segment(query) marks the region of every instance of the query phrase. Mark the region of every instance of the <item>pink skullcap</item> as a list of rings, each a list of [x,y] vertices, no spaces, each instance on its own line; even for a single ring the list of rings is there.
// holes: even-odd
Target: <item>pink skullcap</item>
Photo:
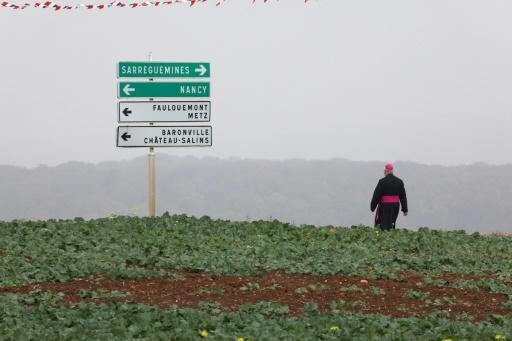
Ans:
[[[389,171],[392,171],[393,169],[393,165],[392,163],[388,163],[385,165],[385,169]]]

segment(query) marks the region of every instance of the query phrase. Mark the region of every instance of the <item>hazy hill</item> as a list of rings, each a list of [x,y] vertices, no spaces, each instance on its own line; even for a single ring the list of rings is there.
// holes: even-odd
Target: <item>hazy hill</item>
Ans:
[[[180,157],[157,155],[157,203],[159,212],[183,213],[241,220],[274,218],[299,224],[342,225],[372,224],[373,216],[369,210],[369,201],[377,181],[382,175],[383,162],[357,162],[340,159],[325,161],[311,161],[297,160],[277,161]],[[53,167],[42,166],[31,169],[0,165],[0,219],[9,220],[17,218],[36,219],[75,217],[96,217],[114,214],[145,214],[147,205],[147,159],[143,157],[129,161],[88,164],[72,162]],[[509,217],[512,211],[512,165],[496,166],[481,164],[454,167],[430,166],[404,162],[396,164],[396,175],[404,179],[409,199],[410,217],[399,216],[400,227],[428,227],[490,231],[499,230],[512,233],[512,224]]]

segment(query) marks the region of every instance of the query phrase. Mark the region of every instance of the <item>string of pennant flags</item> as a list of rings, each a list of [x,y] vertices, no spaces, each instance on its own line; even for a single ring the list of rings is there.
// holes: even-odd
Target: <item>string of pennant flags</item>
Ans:
[[[44,9],[48,9],[57,11],[66,10],[78,10],[82,9],[89,10],[103,10],[113,8],[131,8],[154,7],[161,7],[183,3],[193,6],[198,3],[214,2],[207,0],[179,0],[157,1],[127,2],[119,1],[115,1],[105,4],[64,4],[51,1],[28,3],[16,3],[0,0],[0,7],[16,10],[22,10],[31,8]],[[232,0],[214,0],[216,7]],[[264,3],[266,3],[270,0],[260,0]],[[256,3],[258,0],[252,0],[252,3]],[[306,3],[310,0],[303,0]]]

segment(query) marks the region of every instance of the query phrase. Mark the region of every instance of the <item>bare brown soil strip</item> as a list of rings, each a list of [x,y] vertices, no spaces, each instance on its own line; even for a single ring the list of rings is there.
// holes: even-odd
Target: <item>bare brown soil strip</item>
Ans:
[[[436,310],[445,312],[452,318],[466,313],[476,321],[484,319],[490,314],[507,315],[512,314],[512,309],[501,306],[508,299],[505,295],[467,289],[461,289],[420,284],[423,276],[411,273],[407,276],[402,275],[402,281],[380,280],[369,280],[364,277],[295,275],[278,272],[267,273],[260,277],[220,276],[204,273],[183,272],[181,280],[163,278],[153,279],[118,280],[114,281],[100,278],[91,280],[79,280],[62,283],[41,283],[12,288],[0,289],[0,292],[27,293],[36,290],[64,294],[64,305],[81,301],[98,302],[113,300],[120,302],[137,302],[149,305],[155,305],[165,309],[175,305],[179,307],[196,307],[200,301],[216,301],[225,311],[237,311],[241,304],[268,301],[288,306],[292,317],[303,313],[305,302],[316,302],[322,312],[330,310],[329,305],[332,301],[341,302],[338,309],[364,313],[381,314],[397,317],[405,317],[414,314],[424,316]],[[79,294],[81,289],[92,291],[104,290],[127,292],[129,296],[107,299],[82,299]],[[478,279],[478,277],[449,274],[442,279],[453,281],[460,279]],[[411,290],[423,297],[411,297]]]

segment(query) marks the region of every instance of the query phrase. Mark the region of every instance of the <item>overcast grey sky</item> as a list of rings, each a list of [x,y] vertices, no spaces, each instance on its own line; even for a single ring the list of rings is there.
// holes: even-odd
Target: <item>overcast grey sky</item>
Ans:
[[[473,162],[512,163],[512,2],[507,0],[405,0],[401,1],[363,0],[313,0],[305,5],[302,0],[284,0],[252,5],[250,0],[233,0],[225,5],[175,6],[168,8],[112,9],[101,12],[78,11],[62,13],[33,9],[18,12],[0,8],[0,67],[1,71],[0,112],[0,164],[31,166],[42,164],[52,165],[71,160],[92,162],[127,159],[146,154],[148,149],[119,149],[115,147],[116,113],[116,62],[123,60],[144,61],[151,50],[155,61],[207,61],[211,63],[213,148],[162,148],[157,151],[178,155],[282,159],[294,158],[323,159],[339,157],[355,160],[405,160],[448,165]]]

